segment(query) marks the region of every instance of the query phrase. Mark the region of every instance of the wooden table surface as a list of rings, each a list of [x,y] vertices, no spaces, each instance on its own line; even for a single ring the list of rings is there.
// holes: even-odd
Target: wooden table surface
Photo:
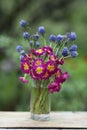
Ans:
[[[12,129],[16,128],[14,129],[19,128],[19,129],[22,128],[20,129],[26,128],[26,129],[30,128],[34,129],[32,128],[52,128],[50,129],[55,128],[63,129],[66,128],[87,128],[87,112],[51,112],[50,114],[50,118],[52,118],[48,121],[35,121],[31,119],[30,118],[30,112],[0,112],[0,128],[14,128]]]

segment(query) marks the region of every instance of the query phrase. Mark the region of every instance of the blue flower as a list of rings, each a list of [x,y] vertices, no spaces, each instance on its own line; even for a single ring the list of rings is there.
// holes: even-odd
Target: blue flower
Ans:
[[[60,42],[63,38],[63,35],[59,34],[58,36],[57,34],[56,41],[56,42]]]
[[[25,51],[23,50],[19,53],[22,55],[26,54],[25,53]]]
[[[38,33],[44,35],[45,31],[45,30],[44,26],[40,26],[38,29]]]
[[[16,47],[16,51],[19,52],[24,48],[20,45],[19,45],[17,46]]]
[[[35,41],[31,40],[29,42],[31,46],[34,42]]]
[[[24,57],[23,55],[20,55],[20,61],[22,61]]]
[[[24,32],[23,35],[24,38],[26,39],[30,37],[30,34],[28,32]]]
[[[49,39],[51,42],[55,42],[56,38],[56,36],[52,34],[51,34],[49,38]]]
[[[62,55],[65,56],[63,57],[68,56],[69,52],[68,48],[66,47],[64,47],[62,53]]]
[[[25,20],[21,20],[20,23],[21,26],[24,27],[28,24],[27,23]]]
[[[70,54],[71,52],[71,57],[74,58],[78,56],[78,52],[76,51],[71,51]]]
[[[76,33],[74,32],[72,32],[68,34],[68,38],[73,41],[74,40],[76,39]]]
[[[36,47],[39,47],[40,46],[40,42],[36,41],[35,45],[36,43]]]
[[[39,34],[37,33],[33,35],[34,40],[38,40],[39,38]]]
[[[73,45],[70,47],[70,51],[76,51],[77,49],[77,45]]]

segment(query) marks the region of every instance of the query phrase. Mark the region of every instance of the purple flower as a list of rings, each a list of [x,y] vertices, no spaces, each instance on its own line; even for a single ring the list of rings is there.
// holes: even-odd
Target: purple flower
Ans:
[[[16,47],[16,51],[19,52],[24,48],[20,45],[19,45],[17,46]]]
[[[20,23],[21,27],[25,27],[27,24],[28,23],[24,20],[21,20]]]
[[[23,35],[24,38],[26,39],[30,37],[30,34],[28,32],[24,32]]]
[[[72,58],[74,58],[78,56],[78,52],[76,51],[71,51],[70,53]]]
[[[51,34],[49,38],[49,39],[51,42],[55,42],[56,38],[56,36],[52,34]]]
[[[63,57],[68,56],[69,51],[67,47],[64,47],[62,53],[62,55],[65,56]]]
[[[71,41],[72,39],[72,41],[76,39],[76,33],[74,32],[72,32],[68,34],[67,36]]]
[[[70,47],[70,51],[76,51],[77,49],[77,45],[73,45]]]
[[[45,30],[44,26],[40,26],[38,29],[38,33],[44,35],[45,31]]]

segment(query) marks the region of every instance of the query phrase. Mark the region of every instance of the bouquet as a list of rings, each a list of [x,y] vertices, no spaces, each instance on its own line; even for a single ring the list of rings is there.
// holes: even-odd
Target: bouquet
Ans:
[[[49,37],[47,41],[46,38],[46,31],[44,26],[42,26],[38,27],[36,34],[30,33],[31,30],[26,20],[21,20],[20,23],[21,26],[24,30],[23,34],[23,38],[28,41],[29,47],[28,52],[25,51],[21,45],[17,45],[16,49],[20,54],[20,68],[21,70],[24,74],[25,75],[18,78],[24,83],[28,83],[30,78],[34,80],[33,81],[37,87],[39,92],[38,93],[37,98],[32,104],[34,105],[32,109],[32,111],[36,112],[37,114],[37,110],[41,107],[39,112],[38,112],[39,114],[42,113],[42,108],[44,107],[42,102],[45,102],[45,106],[46,105],[45,98],[47,97],[48,93],[46,94],[45,90],[42,91],[44,91],[42,94],[41,90],[43,87],[44,85],[47,89],[46,91],[49,91],[50,93],[59,92],[61,89],[61,85],[66,81],[69,76],[69,73],[67,72],[63,72],[61,68],[64,64],[64,60],[67,58],[71,57],[73,58],[77,57],[78,54],[77,49],[77,45],[75,44],[71,44],[75,41],[76,37],[76,33],[74,32],[69,32],[63,35],[61,34],[56,35],[52,34]],[[40,97],[38,100],[38,96]],[[35,96],[35,91],[34,94]],[[29,28],[30,30],[28,30]],[[41,97],[42,95],[42,99]]]

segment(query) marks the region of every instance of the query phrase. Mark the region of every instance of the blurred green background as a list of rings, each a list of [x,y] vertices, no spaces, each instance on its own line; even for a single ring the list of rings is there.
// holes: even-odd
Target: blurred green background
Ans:
[[[75,42],[78,46],[78,50],[79,54],[77,58],[75,59],[70,59],[66,61],[64,67],[64,71],[69,71],[70,75],[70,77],[66,83],[64,83],[60,92],[61,93],[54,93],[51,97],[51,109],[55,111],[55,110],[60,111],[60,110],[85,111],[87,110],[87,68],[86,70],[87,62],[87,0],[0,0],[0,110],[3,111],[29,111],[30,93],[31,93],[29,84],[27,85],[22,84],[18,79],[18,78],[22,73],[20,72],[19,65],[20,64],[19,60],[19,56],[17,52],[15,50],[17,44],[24,44],[24,46],[27,46],[27,44],[22,37],[22,32],[23,32],[19,24],[20,19],[24,19],[28,21],[33,31],[37,31],[38,26],[44,25],[47,31],[47,36],[52,33],[56,35],[59,34],[64,34],[65,32],[72,31],[76,32],[77,36],[77,38]]]

